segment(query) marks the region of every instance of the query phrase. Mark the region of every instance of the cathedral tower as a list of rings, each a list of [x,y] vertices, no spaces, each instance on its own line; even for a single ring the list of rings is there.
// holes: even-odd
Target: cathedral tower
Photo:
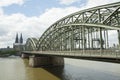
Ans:
[[[22,32],[19,39],[18,34],[19,33],[16,34],[15,43],[14,42],[13,47],[15,50],[20,51],[24,50],[24,46],[23,41]]]
[[[20,38],[20,43],[22,44],[23,43],[22,32]]]
[[[18,34],[17,32],[16,36],[15,43],[19,43]]]

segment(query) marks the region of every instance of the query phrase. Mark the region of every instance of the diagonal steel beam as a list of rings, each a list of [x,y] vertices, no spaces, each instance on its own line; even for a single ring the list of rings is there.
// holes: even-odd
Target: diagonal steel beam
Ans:
[[[120,6],[115,10],[103,21],[102,22],[103,24],[112,16],[120,9]]]

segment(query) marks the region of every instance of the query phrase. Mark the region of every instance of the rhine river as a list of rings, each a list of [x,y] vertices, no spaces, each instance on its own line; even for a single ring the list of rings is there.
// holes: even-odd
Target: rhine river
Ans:
[[[28,66],[28,60],[22,59],[20,57],[16,57],[12,56],[14,57],[4,58],[0,58],[0,80],[120,80],[120,64],[116,63],[110,63],[104,62],[92,61],[76,59],[65,58],[65,64],[64,68],[58,67],[54,67],[38,68],[32,68]]]

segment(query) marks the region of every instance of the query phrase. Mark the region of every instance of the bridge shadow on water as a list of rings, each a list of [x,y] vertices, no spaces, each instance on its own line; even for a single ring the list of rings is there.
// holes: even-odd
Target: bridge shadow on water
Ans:
[[[80,78],[78,74],[76,78],[73,74],[74,73],[69,73],[73,70],[70,70],[75,68],[75,66],[69,65],[70,64],[66,64],[63,66],[55,66],[51,65],[45,66],[41,66],[41,69],[42,68],[47,71],[53,75],[57,77],[61,80],[82,80],[81,77]],[[76,71],[77,69],[78,71],[78,67],[76,67]],[[40,67],[36,67],[36,68],[40,68]]]
[[[28,59],[23,59],[26,69],[27,74],[29,78],[26,80],[120,80],[120,76],[119,78],[118,74],[119,76],[118,72],[116,76],[116,72],[115,70],[119,70],[120,69],[117,66],[119,66],[119,64],[113,63],[100,62],[96,61],[81,60],[73,59],[74,60],[68,59],[66,61],[64,67],[62,66],[63,67],[59,66],[50,66],[52,65],[37,67],[33,68],[29,66],[28,61]],[[48,74],[52,75],[53,76],[58,77],[56,78],[50,78]],[[48,79],[42,78],[43,77],[48,77]],[[111,69],[115,69],[113,70],[109,70]],[[116,69],[114,68],[118,68],[118,69]],[[77,65],[79,66],[76,66]],[[113,68],[112,67],[113,65]]]
[[[65,80],[64,73],[64,67],[62,66],[47,66],[43,67],[43,68],[52,74],[58,77],[62,80]]]
[[[27,59],[23,59],[24,64],[26,69],[27,76],[29,77],[28,80],[49,80],[47,79],[52,80],[66,80],[62,78],[64,76],[62,76],[64,69],[63,71],[64,67],[60,67],[56,66],[58,67],[49,65],[47,66],[35,67],[33,68],[29,66],[29,60]]]
[[[72,76],[71,75],[67,75],[66,72],[65,72],[66,70],[65,70],[65,66],[53,66],[53,65],[41,66],[41,67],[35,67],[35,68],[33,68],[29,66],[29,62],[28,59],[23,59],[23,62],[24,62],[25,66],[28,69],[26,70],[27,73],[31,74],[32,76],[30,80],[35,80],[33,78],[37,78],[34,76],[41,77],[41,74],[40,74],[41,72],[40,72],[40,69],[42,69],[46,71],[49,73],[57,77],[58,79],[54,79],[54,80],[72,80]],[[37,72],[39,72],[38,74]],[[45,75],[47,77],[47,75]],[[40,78],[38,78],[39,80]],[[36,73],[37,73],[37,74]],[[50,80],[51,80],[51,79]]]

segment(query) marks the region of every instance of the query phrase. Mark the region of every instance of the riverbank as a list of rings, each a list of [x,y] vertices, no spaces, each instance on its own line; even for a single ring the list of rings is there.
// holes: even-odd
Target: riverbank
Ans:
[[[0,50],[0,57],[8,57],[12,55],[16,55],[14,56],[18,55],[19,52],[15,50],[11,50],[13,49],[9,50]]]

